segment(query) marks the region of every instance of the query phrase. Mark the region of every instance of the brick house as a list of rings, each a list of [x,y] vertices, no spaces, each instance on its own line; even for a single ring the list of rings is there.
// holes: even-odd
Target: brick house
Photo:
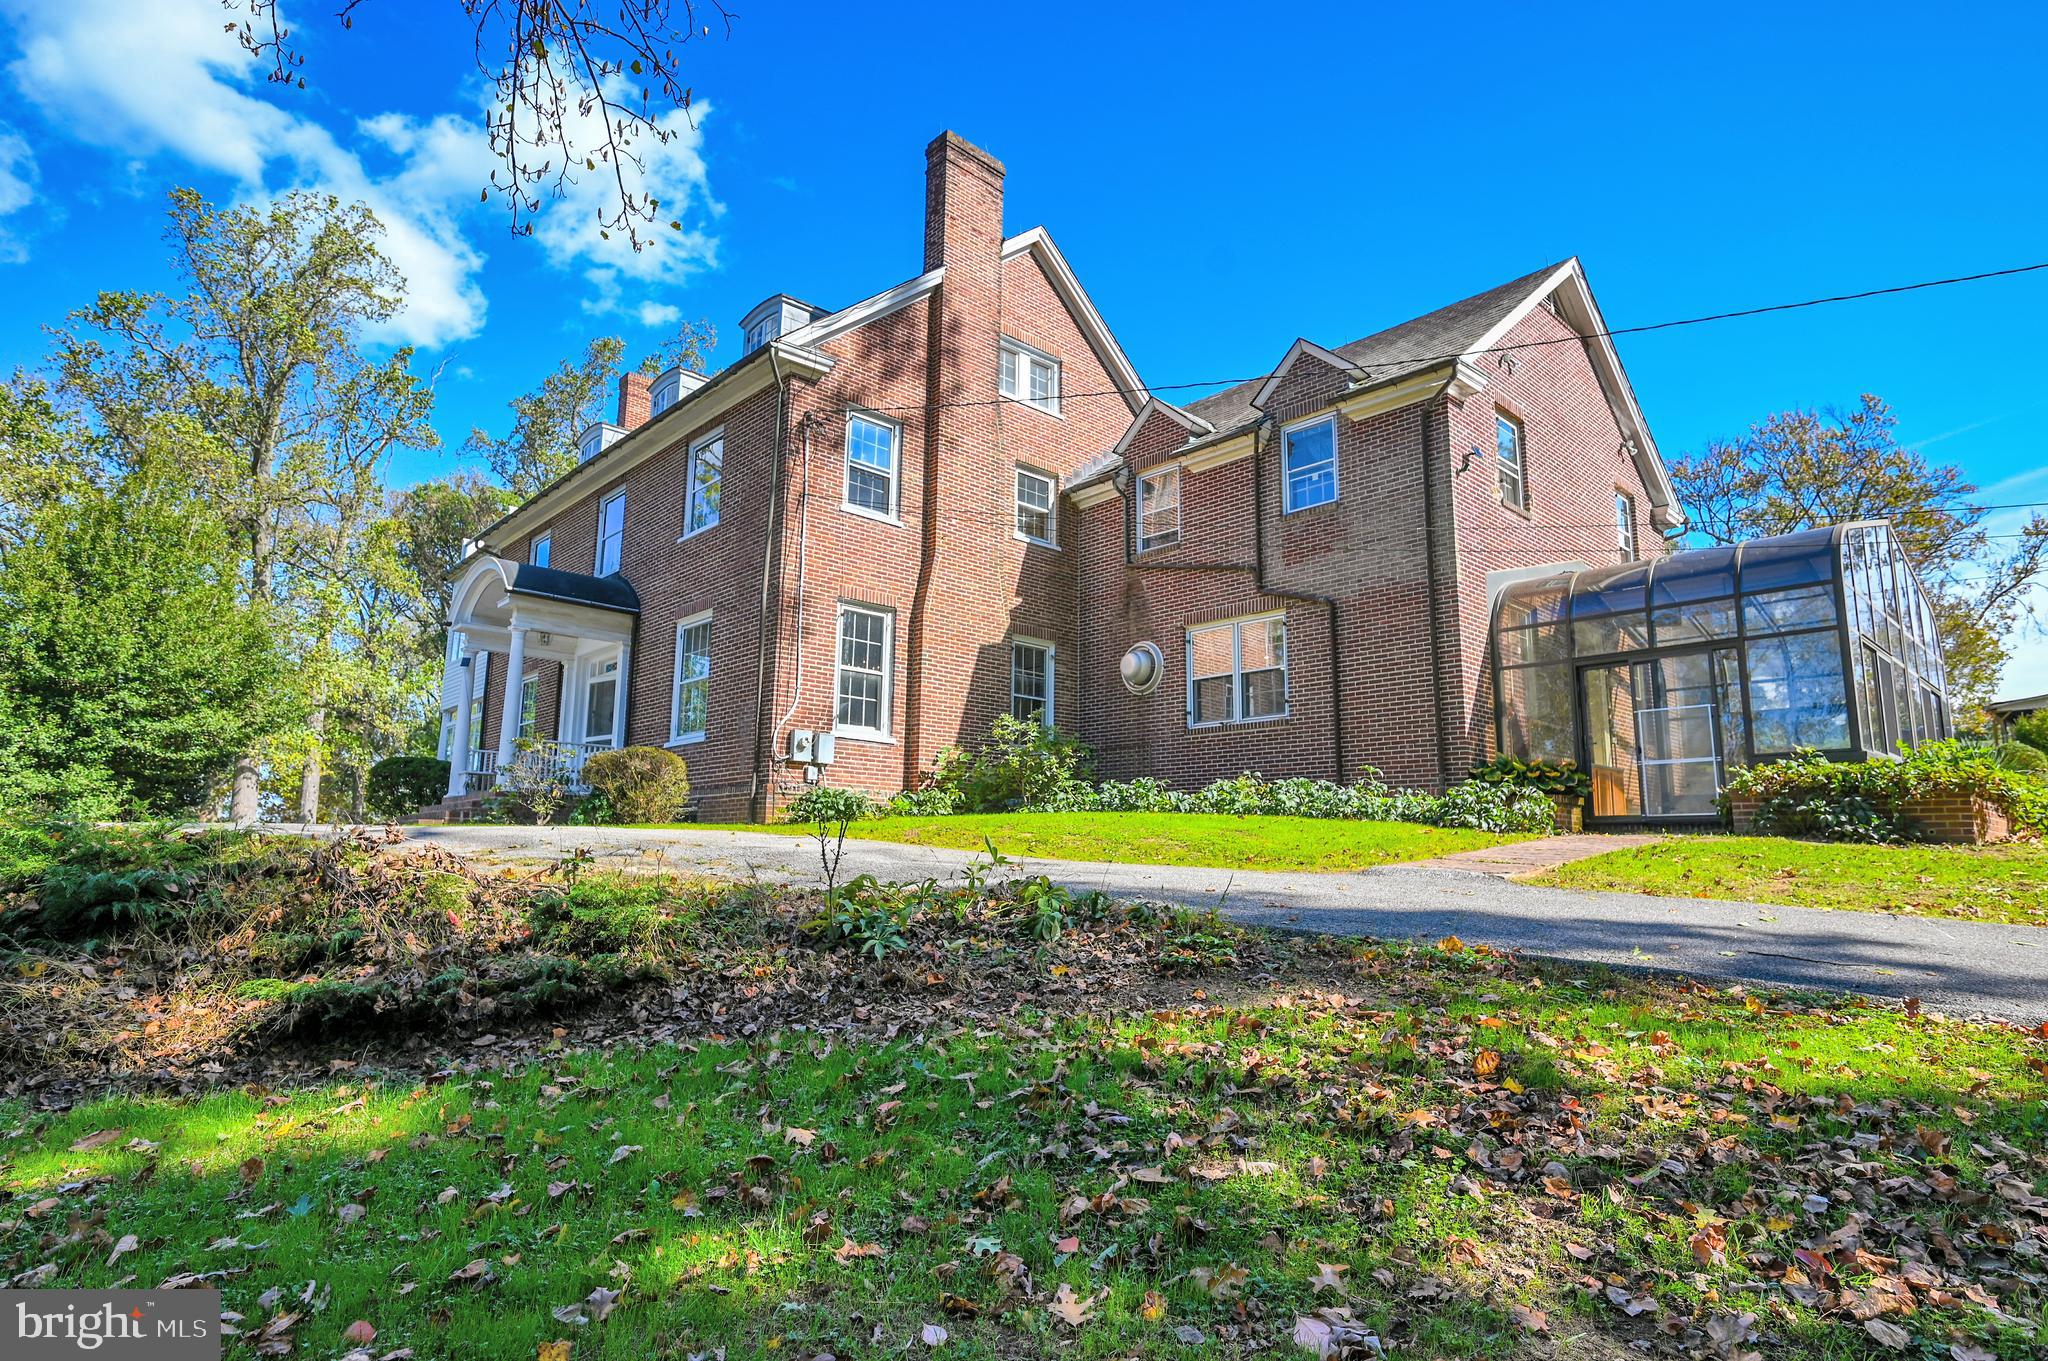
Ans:
[[[929,145],[921,274],[833,311],[776,293],[745,318],[745,356],[714,376],[682,371],[622,378],[617,420],[586,432],[582,463],[483,534],[453,587],[443,710],[452,799],[487,786],[522,737],[548,745],[572,777],[587,752],[622,744],[667,746],[685,756],[704,817],[764,818],[814,778],[883,794],[916,785],[942,747],[976,740],[1002,712],[1036,713],[1096,746],[1103,774],[1193,784],[1241,771],[1354,779],[1368,765],[1399,782],[1442,788],[1493,747],[1494,709],[1487,643],[1491,600],[1502,585],[1533,572],[1630,560],[1679,522],[1669,482],[1576,259],[1563,262],[1334,350],[1298,340],[1266,378],[1175,407],[1147,390],[1051,237],[1041,228],[1004,236],[1002,164],[949,132]]]

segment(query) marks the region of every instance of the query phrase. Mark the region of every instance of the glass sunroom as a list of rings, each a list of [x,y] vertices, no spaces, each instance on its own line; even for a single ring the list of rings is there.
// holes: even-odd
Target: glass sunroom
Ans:
[[[1589,823],[1711,821],[1727,770],[1814,747],[1841,761],[1898,753],[1905,746],[1951,735],[1951,715],[1931,602],[1886,521],[1841,525],[1600,568],[1567,569],[1512,582],[1496,598],[1493,625],[1498,748],[1523,759],[1574,759],[1592,778]]]

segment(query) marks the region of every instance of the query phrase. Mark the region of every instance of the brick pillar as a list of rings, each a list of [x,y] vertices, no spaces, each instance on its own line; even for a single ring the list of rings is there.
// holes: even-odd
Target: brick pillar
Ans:
[[[648,422],[651,412],[650,379],[637,372],[628,372],[621,375],[619,386],[618,413],[617,424],[628,432]]]
[[[905,781],[912,784],[943,745],[981,736],[994,715],[985,696],[970,695],[970,683],[1002,642],[1013,605],[1013,583],[997,569],[987,543],[996,531],[996,491],[1013,485],[1003,471],[998,408],[998,339],[1002,316],[1003,166],[989,154],[947,131],[927,146],[925,269],[945,268],[945,279],[930,301],[922,496],[918,505],[924,550],[907,633]],[[941,579],[947,584],[945,608],[934,615],[932,586]]]

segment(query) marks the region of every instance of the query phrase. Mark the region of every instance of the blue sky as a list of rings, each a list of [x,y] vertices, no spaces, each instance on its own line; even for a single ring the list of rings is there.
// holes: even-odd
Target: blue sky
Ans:
[[[947,126],[990,149],[1008,165],[1008,227],[1049,226],[1144,376],[1161,384],[1263,373],[1297,334],[1336,344],[1569,255],[1581,255],[1610,323],[1619,326],[2048,260],[2048,154],[2039,127],[2037,54],[2048,44],[2048,10],[2022,4],[1957,25],[1904,5],[1716,7],[1710,25],[1685,8],[1466,6],[1454,18],[1408,6],[1041,11],[1004,6],[745,5],[732,34],[691,45],[700,118],[662,154],[653,178],[688,230],[641,257],[597,239],[584,194],[548,208],[533,239],[513,239],[498,205],[477,202],[489,166],[467,33],[454,0],[366,0],[346,33],[319,0],[283,0],[308,49],[308,92],[271,88],[223,29],[218,0],[0,0],[0,365],[38,365],[44,326],[104,288],[164,285],[163,193],[179,183],[231,200],[311,183],[370,201],[391,226],[390,249],[413,282],[414,305],[385,339],[413,341],[440,372],[437,422],[448,447],[400,460],[400,482],[451,471],[471,425],[502,426],[505,400],[599,333],[651,347],[677,315],[716,321],[730,360],[744,311],[777,290],[836,307],[918,271],[924,142]],[[1671,457],[1786,407],[1884,396],[1929,455],[1960,464],[1994,502],[2048,501],[2046,273],[1622,340],[1621,350],[1661,448]],[[2007,688],[2048,691],[2048,635],[2022,636]]]

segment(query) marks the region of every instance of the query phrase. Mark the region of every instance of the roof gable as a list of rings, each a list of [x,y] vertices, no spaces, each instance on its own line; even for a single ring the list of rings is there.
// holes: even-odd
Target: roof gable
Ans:
[[[1155,416],[1175,422],[1185,429],[1192,438],[1214,433],[1214,425],[1154,396],[1146,399],[1112,449],[1111,454],[1119,460],[1123,457],[1133,441],[1149,420]]]
[[[1354,382],[1362,380],[1368,376],[1365,371],[1341,355],[1304,338],[1297,338],[1279,364],[1257,389],[1250,399],[1250,405],[1263,410],[1287,374],[1300,359],[1307,358],[1321,362],[1347,376]]]

